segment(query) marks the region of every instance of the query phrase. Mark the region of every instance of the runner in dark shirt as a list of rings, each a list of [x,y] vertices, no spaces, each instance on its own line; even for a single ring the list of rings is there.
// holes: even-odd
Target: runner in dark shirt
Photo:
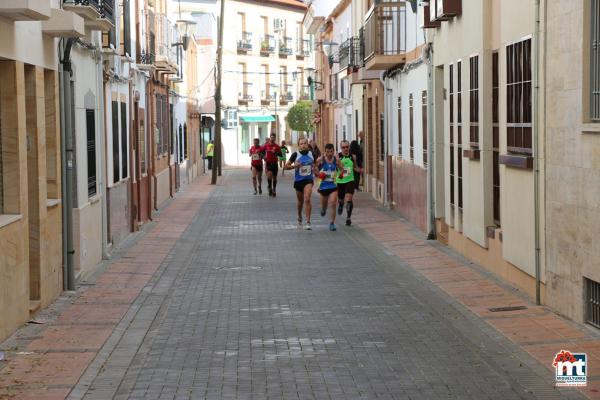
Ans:
[[[264,150],[262,146],[260,146],[260,140],[257,138],[254,139],[254,144],[249,150],[249,156],[251,157],[251,161],[252,181],[254,189],[254,195],[258,194],[262,194],[262,180],[263,166]]]
[[[268,185],[269,192],[269,196],[276,197],[276,192],[278,169],[278,162],[281,155],[281,150],[280,146],[276,142],[276,135],[272,134],[267,142],[263,147],[265,155],[266,170]]]

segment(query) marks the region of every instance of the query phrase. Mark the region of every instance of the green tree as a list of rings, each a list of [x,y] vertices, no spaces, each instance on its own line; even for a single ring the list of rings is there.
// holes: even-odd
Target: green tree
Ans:
[[[291,129],[300,132],[308,133],[312,128],[313,117],[312,102],[310,101],[299,101],[290,109],[287,115],[287,122]]]

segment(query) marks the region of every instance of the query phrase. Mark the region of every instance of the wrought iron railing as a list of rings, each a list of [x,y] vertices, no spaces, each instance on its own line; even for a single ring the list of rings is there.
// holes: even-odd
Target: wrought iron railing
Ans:
[[[367,60],[375,56],[389,56],[403,54],[406,50],[406,6],[404,2],[382,2],[374,6],[372,13],[369,15],[364,26],[364,44],[365,48],[364,59]]]
[[[241,39],[238,40],[237,45],[238,50],[247,51],[253,50],[252,49],[252,32],[248,32],[244,31],[242,34]]]
[[[285,37],[279,41],[279,54],[282,55],[291,55],[293,52],[291,45],[292,47],[292,39],[289,37]]]
[[[271,54],[275,52],[276,44],[276,43],[275,39],[273,35],[266,35],[261,38],[261,53],[267,53]]]
[[[338,53],[340,66],[340,69],[345,69],[351,67],[356,67],[361,65],[362,58],[360,56],[360,40],[357,36],[356,38],[350,38],[343,42]]]

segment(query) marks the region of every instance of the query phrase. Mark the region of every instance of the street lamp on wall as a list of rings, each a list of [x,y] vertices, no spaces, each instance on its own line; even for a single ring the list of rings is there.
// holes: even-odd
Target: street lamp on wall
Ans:
[[[191,26],[195,26],[196,22],[192,20],[186,20],[180,19],[176,21],[179,32],[183,32],[180,37],[180,41],[172,44],[172,46],[181,46],[185,52],[189,48],[190,32],[189,32]]]

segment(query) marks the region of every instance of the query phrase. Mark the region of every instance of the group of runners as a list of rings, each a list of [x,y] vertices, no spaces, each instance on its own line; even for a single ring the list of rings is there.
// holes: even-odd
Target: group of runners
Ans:
[[[267,179],[269,196],[276,197],[277,178],[280,166],[282,169],[282,175],[288,150],[285,141],[282,141],[281,145],[276,144],[276,135],[272,134],[265,144],[261,146],[259,137],[254,139],[253,145],[249,150],[249,155],[251,158],[252,179],[254,191],[254,195],[262,194],[262,185],[263,161],[265,166]]]
[[[346,225],[350,227],[353,208],[353,197],[355,190],[355,172],[359,177],[363,170],[357,162],[356,155],[350,153],[350,144],[346,139],[340,143],[341,153],[335,154],[334,144],[326,144],[323,155],[315,157],[307,139],[303,138],[298,141],[299,150],[295,152],[285,161],[288,150],[284,140],[281,146],[277,145],[275,135],[271,135],[270,139],[265,144],[261,146],[258,139],[254,139],[254,144],[250,149],[252,180],[255,194],[262,194],[261,184],[263,167],[263,159],[266,166],[269,194],[275,198],[279,165],[283,166],[282,170],[294,170],[294,188],[296,192],[297,204],[298,229],[312,230],[311,221],[312,206],[311,198],[316,179],[318,183],[317,190],[321,197],[320,202],[320,213],[323,218],[329,209],[329,231],[336,231],[336,215],[341,215],[346,210]],[[307,225],[303,225],[303,210]]]

